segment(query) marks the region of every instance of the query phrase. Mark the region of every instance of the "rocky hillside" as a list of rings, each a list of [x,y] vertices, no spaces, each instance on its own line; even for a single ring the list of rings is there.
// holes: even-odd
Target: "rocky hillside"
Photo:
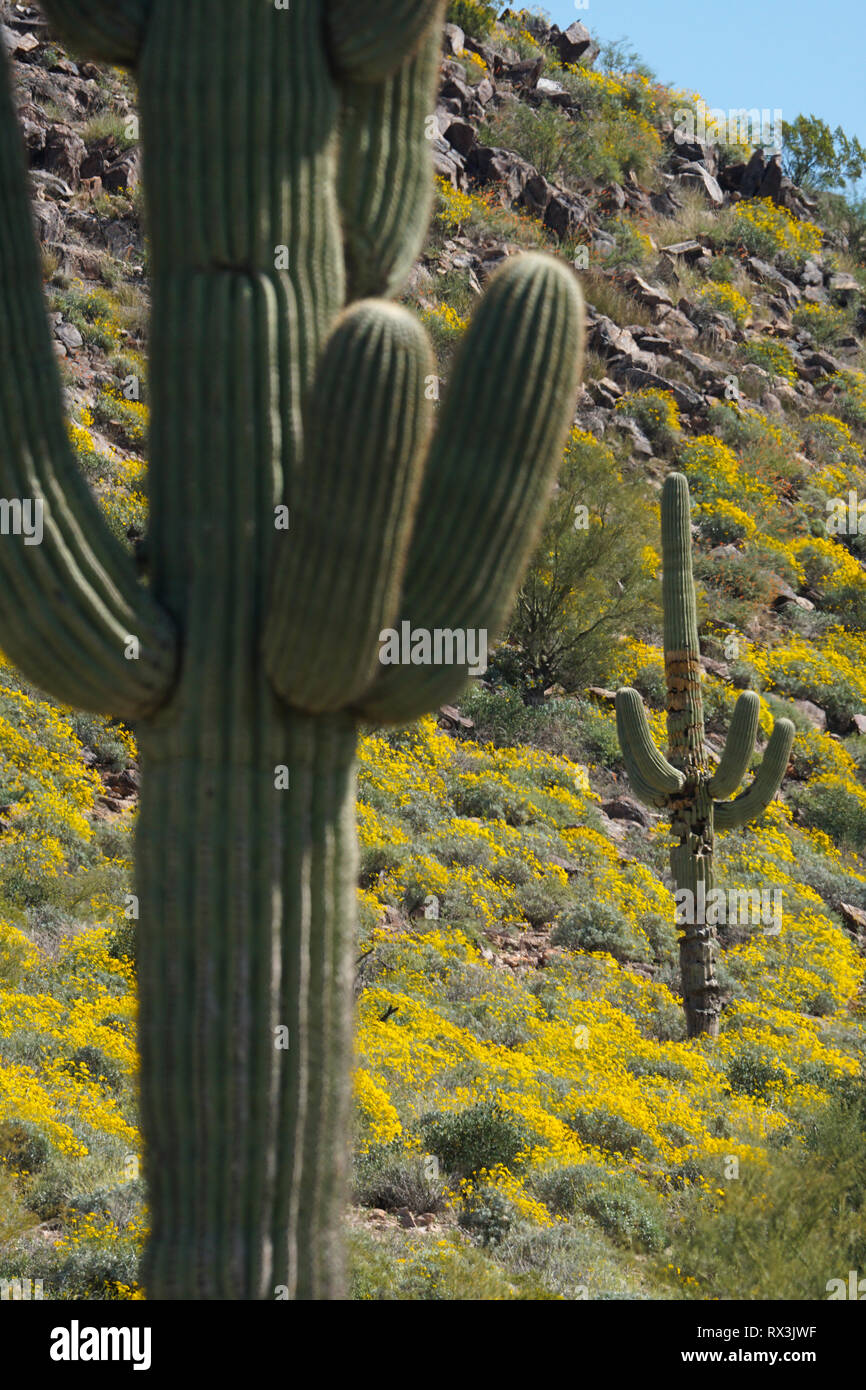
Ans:
[[[533,15],[506,11],[495,25],[445,27],[438,106],[427,125],[438,184],[430,237],[403,296],[429,328],[444,386],[476,298],[503,259],[538,246],[573,263],[588,300],[588,364],[552,515],[587,514],[569,578],[559,583],[564,532],[546,535],[511,629],[463,702],[409,729],[363,739],[360,758],[357,1145],[352,1233],[356,1298],[826,1298],[827,1280],[866,1264],[862,1138],[866,901],[866,238],[841,200],[796,189],[775,159],[737,139],[698,140],[699,97],[665,87],[637,63],[620,68],[579,22],[564,32]],[[138,779],[134,735],[115,722],[62,711],[6,664],[0,670],[0,1132],[0,1274],[45,1280],[52,1297],[135,1298],[143,1207],[135,1118],[135,925],[126,911]],[[147,274],[134,83],[120,71],[78,62],[53,41],[37,9],[0,0],[0,38],[12,57],[50,313],[76,456],[110,523],[146,568]],[[631,796],[616,738],[613,691],[624,683],[641,690],[656,737],[664,744],[664,678],[659,601],[659,485],[674,467],[690,479],[709,751],[719,755],[739,690],[759,692],[761,741],[782,714],[798,729],[785,786],[759,825],[719,837],[718,880],[728,890],[781,894],[782,911],[722,925],[724,1020],[720,1040],[685,1041],[664,819]]]

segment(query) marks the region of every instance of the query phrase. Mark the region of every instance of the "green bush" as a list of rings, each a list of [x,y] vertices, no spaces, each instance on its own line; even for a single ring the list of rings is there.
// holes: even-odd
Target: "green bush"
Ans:
[[[769,1165],[742,1164],[737,1181],[724,1182],[724,1198],[708,1198],[698,1188],[684,1195],[679,1217],[672,1230],[673,1250],[664,1260],[692,1282],[684,1284],[677,1279],[677,1296],[702,1300],[827,1300],[830,1279],[848,1280],[848,1270],[866,1268],[866,1094],[862,1077],[832,1085],[830,1104],[818,1110],[806,1126],[805,1145],[794,1143],[775,1152]]]
[[[555,1216],[571,1216],[581,1212],[592,1218],[604,1233],[620,1245],[652,1252],[662,1251],[666,1242],[665,1213],[659,1198],[629,1173],[613,1174],[596,1164],[587,1163],[566,1166],[543,1173],[534,1179],[533,1188]]]
[[[728,1066],[727,1075],[732,1091],[761,1100],[768,1100],[773,1083],[784,1081],[786,1075],[773,1061],[760,1051],[752,1047],[746,1047],[734,1056]]]
[[[745,362],[753,363],[763,368],[769,373],[771,380],[780,379],[794,385],[798,379],[798,371],[790,350],[780,342],[765,340],[755,340],[746,344],[742,349],[742,355]]]
[[[578,904],[564,912],[558,920],[551,934],[551,944],[575,951],[608,952],[619,961],[647,959],[646,946],[636,935],[627,917],[617,909],[605,904],[590,901]]]
[[[428,1156],[406,1152],[398,1142],[386,1145],[375,1145],[366,1153],[356,1156],[354,1171],[354,1200],[358,1205],[390,1211],[407,1208],[414,1213],[437,1213],[446,1205],[446,1189],[443,1181],[431,1171]]]
[[[499,1245],[508,1234],[512,1225],[513,1215],[512,1208],[505,1194],[491,1184],[483,1184],[463,1200],[458,1220],[460,1227],[468,1232],[484,1247]]]
[[[467,34],[474,38],[483,38],[491,33],[497,17],[497,7],[481,0],[449,0],[447,11],[447,22],[458,25]]]
[[[832,784],[814,783],[804,788],[793,791],[790,799],[797,808],[804,823],[809,827],[823,831],[841,848],[861,852],[866,844],[866,800],[854,790],[834,780]]]
[[[658,594],[655,553],[646,545],[646,519],[649,496],[647,481],[640,473],[620,468],[611,447],[577,427],[570,436],[553,500],[539,544],[517,598],[507,637],[521,655],[521,681],[526,691],[542,692],[558,682],[568,693],[605,680],[612,642],[621,634],[652,621]]]
[[[488,1170],[500,1165],[512,1168],[518,1164],[521,1156],[531,1147],[531,1136],[524,1124],[495,1101],[485,1100],[459,1111],[428,1114],[421,1118],[420,1126],[427,1151],[438,1158],[443,1171],[466,1178],[483,1168]]]
[[[640,1129],[619,1115],[602,1108],[577,1111],[570,1121],[571,1126],[584,1142],[605,1151],[630,1156],[635,1152],[649,1155],[654,1152],[655,1146]]]

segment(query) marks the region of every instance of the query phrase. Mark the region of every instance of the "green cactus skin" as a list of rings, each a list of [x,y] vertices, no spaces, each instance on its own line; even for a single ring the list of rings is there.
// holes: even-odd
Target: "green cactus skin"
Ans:
[[[496,628],[539,531],[577,397],[583,327],[581,295],[572,271],[547,256],[517,257],[493,277],[440,410],[428,399],[434,372],[428,343],[411,314],[389,302],[423,244],[433,189],[425,120],[434,107],[443,0],[304,0],[284,10],[260,0],[46,0],[45,10],[81,52],[135,65],[139,77],[152,278],[149,589],[108,534],[67,449],[28,206],[22,153],[0,53],[0,491],[47,498],[44,545],[0,541],[0,645],[34,681],[72,705],[114,712],[135,723],[143,766],[136,858],[142,1126],[151,1229],[142,1276],[149,1299],[341,1298],[344,1290],[341,1232],[349,1136],[356,868],[354,803],[356,734],[361,719],[404,720],[460,694],[466,670],[380,667],[378,633],[406,614],[415,626]],[[138,661],[125,659],[130,634],[141,643]],[[289,508],[289,530],[274,525],[277,508]]]
[[[737,701],[720,763],[714,774],[710,772],[704,741],[700,654],[692,563],[689,492],[685,476],[674,472],[665,479],[661,504],[665,664],[667,684],[668,758],[655,747],[639,694],[628,688],[618,691],[616,702],[618,736],[629,781],[636,795],[651,807],[669,810],[672,837],[671,868],[677,890],[689,890],[697,903],[701,889],[708,895],[713,887],[714,831],[750,824],[764,812],[778,790],[786,772],[795,732],[790,720],[777,721],[757,774],[747,790],[730,802],[751,762],[758,728],[760,702],[753,692],[744,692]],[[714,927],[706,923],[684,924],[679,953],[688,1036],[719,1035],[720,993],[716,975],[716,940]]]

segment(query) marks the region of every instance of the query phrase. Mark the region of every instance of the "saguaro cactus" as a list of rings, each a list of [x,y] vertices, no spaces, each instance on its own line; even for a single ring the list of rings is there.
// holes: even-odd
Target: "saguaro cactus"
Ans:
[[[790,720],[776,722],[759,768],[750,786],[731,801],[750,765],[758,729],[759,699],[753,692],[745,691],[737,700],[722,757],[714,773],[709,766],[704,739],[700,656],[692,562],[689,492],[686,476],[672,472],[664,482],[661,505],[664,635],[667,700],[668,757],[664,757],[655,746],[640,696],[634,689],[620,689],[616,701],[618,736],[629,781],[636,795],[648,805],[669,810],[672,841],[670,863],[677,890],[687,890],[693,907],[703,903],[713,887],[714,831],[746,825],[760,817],[778,791],[785,773],[795,732]],[[719,988],[715,973],[717,936],[699,908],[683,924],[680,953],[683,998],[689,1036],[718,1035],[720,1010]]]
[[[148,1297],[178,1299],[336,1298],[343,1288],[339,1231],[350,1125],[351,997],[356,859],[353,794],[356,734],[360,721],[404,722],[457,695],[466,668],[379,665],[379,631],[406,619],[418,629],[499,628],[535,542],[576,400],[582,333],[581,295],[570,270],[541,254],[512,259],[492,281],[469,330],[433,433],[435,370],[426,337],[412,314],[383,298],[400,288],[424,239],[433,191],[425,123],[434,103],[442,0],[45,0],[44,8],[78,53],[135,67],[139,79],[152,271],[149,589],[105,528],[66,443],[4,54],[0,61],[0,495],[44,499],[44,543],[36,548],[13,536],[0,540],[0,646],[36,682],[70,705],[113,713],[136,725],[143,763],[137,861],[142,1130],[151,1227],[143,1275]]]

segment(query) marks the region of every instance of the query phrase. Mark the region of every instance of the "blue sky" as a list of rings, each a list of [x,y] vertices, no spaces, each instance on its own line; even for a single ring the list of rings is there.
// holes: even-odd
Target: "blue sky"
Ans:
[[[862,0],[828,0],[808,6],[804,0],[705,0],[700,4],[685,4],[680,0],[589,0],[588,8],[577,9],[572,0],[551,0],[542,7],[563,29],[577,18],[605,42],[625,37],[661,80],[699,92],[708,105],[725,109],[780,108],[786,121],[801,113],[820,116],[832,126],[840,125],[866,145],[866,17]]]

